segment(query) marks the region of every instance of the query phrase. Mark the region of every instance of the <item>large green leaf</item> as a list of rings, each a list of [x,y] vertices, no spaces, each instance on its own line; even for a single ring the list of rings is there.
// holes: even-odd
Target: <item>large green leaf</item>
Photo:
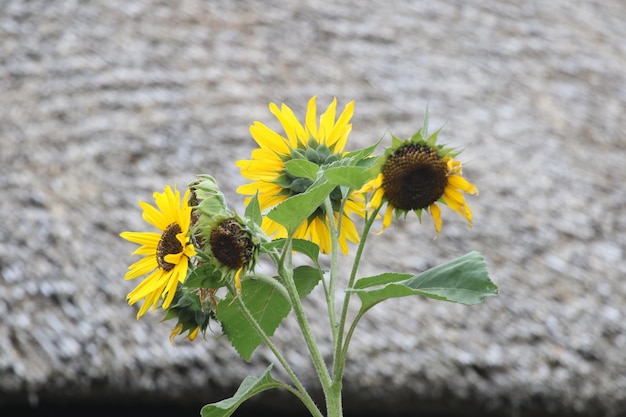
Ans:
[[[272,366],[270,365],[260,378],[249,376],[246,377],[236,392],[233,397],[214,403],[205,405],[201,410],[201,417],[227,417],[232,415],[241,404],[255,395],[267,390],[274,388],[279,388],[285,386],[281,382],[274,379],[270,373]]]
[[[240,295],[249,311],[267,335],[272,336],[281,322],[289,313],[291,307],[290,303],[275,286],[260,280],[249,279],[242,281],[242,290]],[[229,295],[219,302],[217,310],[217,318],[221,323],[224,332],[233,346],[242,358],[249,361],[254,351],[263,341],[242,311],[239,303],[233,301],[233,297]],[[300,297],[303,298],[310,293],[322,277],[321,272],[316,268],[308,266],[299,266],[294,271],[294,280]],[[283,285],[277,282],[276,285]]]
[[[303,193],[290,197],[279,204],[268,213],[268,217],[282,225],[286,228],[289,234],[293,234],[303,221],[309,217],[324,201],[325,199],[336,186],[329,183],[326,179],[322,179],[313,184],[308,190]]]
[[[470,305],[481,303],[486,297],[498,294],[498,287],[490,280],[484,259],[480,253],[474,251],[456,259],[435,267],[416,275],[395,273],[387,273],[358,280],[353,289],[349,290],[355,292],[361,300],[362,304],[361,310],[367,310],[378,303],[387,299],[415,295],[420,295],[434,299]]]
[[[355,189],[360,189],[366,182],[370,180],[376,175],[377,175],[378,169],[373,167],[367,168],[356,166],[341,166],[337,167],[331,167],[324,169],[323,173],[330,183],[335,185],[344,186],[354,190]]]

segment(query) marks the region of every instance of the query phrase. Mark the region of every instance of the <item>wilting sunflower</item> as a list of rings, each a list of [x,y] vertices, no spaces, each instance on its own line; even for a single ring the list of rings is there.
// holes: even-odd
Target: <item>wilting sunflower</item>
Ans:
[[[226,206],[224,195],[220,191],[214,178],[209,175],[199,175],[197,179],[190,184],[193,217],[196,221],[191,231],[199,251],[205,256],[205,261],[212,265],[215,270],[219,272],[223,280],[229,281],[234,278],[235,287],[239,293],[241,290],[240,277],[247,272],[253,270],[256,264],[261,243],[269,240],[263,231],[250,219],[240,217]]]
[[[452,149],[436,144],[438,131],[424,139],[421,130],[405,142],[393,136],[392,146],[386,150],[381,170],[378,176],[364,185],[360,192],[365,193],[374,192],[368,204],[368,209],[379,208],[386,202],[387,206],[383,219],[383,230],[390,225],[394,212],[398,215],[413,211],[420,217],[424,209],[432,215],[437,233],[439,233],[442,227],[441,210],[437,203],[443,203],[466,218],[470,227],[472,226],[472,212],[465,202],[463,192],[478,195],[478,189],[462,176],[462,163],[453,159],[457,154]]]
[[[274,206],[290,197],[306,191],[313,181],[308,178],[296,177],[287,172],[285,163],[293,159],[305,159],[320,166],[334,162],[342,158],[347,139],[352,127],[350,123],[354,108],[354,102],[349,102],[336,120],[336,98],[320,117],[318,126],[315,96],[309,100],[304,126],[299,122],[291,109],[283,104],[280,109],[272,102],[269,107],[270,111],[279,121],[286,135],[277,133],[258,121],[250,127],[250,133],[260,147],[252,151],[251,160],[241,160],[237,162],[243,176],[254,182],[238,187],[237,192],[246,195],[258,195],[261,210],[265,210]],[[331,246],[328,214],[322,205],[293,233],[295,238],[307,239],[318,244],[323,253],[330,253]],[[362,214],[364,204],[351,196],[345,201],[339,239],[342,252],[348,253],[347,241],[358,242],[359,235],[350,217],[352,213]],[[262,227],[267,234],[276,238],[287,237],[287,232],[283,226],[264,216]],[[331,193],[331,200],[335,222],[339,221],[342,193],[337,189]]]
[[[142,259],[131,265],[124,279],[134,279],[148,274],[138,286],[128,294],[127,299],[130,305],[144,299],[145,300],[137,315],[138,319],[152,306],[155,310],[160,299],[164,298],[162,305],[163,309],[167,309],[174,297],[178,283],[183,282],[187,274],[189,259],[196,255],[194,247],[190,242],[189,232],[191,217],[191,209],[188,205],[189,189],[185,194],[182,199],[178,190],[172,190],[170,186],[166,186],[163,193],[155,192],[153,196],[156,203],[156,207],[142,201],[138,202],[143,210],[143,219],[157,228],[161,232],[124,232],[119,235],[129,241],[142,245],[132,254],[145,255]]]

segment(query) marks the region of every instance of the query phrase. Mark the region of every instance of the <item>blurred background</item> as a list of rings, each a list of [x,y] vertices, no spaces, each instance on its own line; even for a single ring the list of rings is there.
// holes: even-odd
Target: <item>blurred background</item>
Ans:
[[[315,94],[322,110],[336,97],[340,109],[354,99],[356,106],[348,149],[364,147],[383,137],[380,152],[391,143],[390,134],[407,138],[419,128],[428,104],[431,129],[444,125],[440,140],[463,149],[464,175],[480,188],[480,197],[467,197],[474,214],[474,227],[470,230],[462,217],[443,206],[443,232],[436,240],[432,219],[411,216],[370,240],[361,275],[391,271],[416,273],[475,249],[484,255],[500,294],[473,308],[412,297],[376,306],[355,334],[345,382],[346,415],[626,416],[626,7],[622,0],[482,1],[299,1],[181,0],[37,1],[3,0],[0,7],[0,415],[19,415],[82,410],[91,414],[197,415],[202,404],[230,397],[247,374],[259,375],[274,358],[261,347],[249,363],[242,362],[224,338],[169,344],[171,324],[152,314],[136,321],[136,306],[128,307],[124,297],[137,283],[122,280],[136,247],[117,236],[124,230],[145,231],[138,200],[148,201],[168,183],[184,187],[200,172],[215,176],[231,207],[243,213],[243,198],[234,192],[244,181],[234,164],[256,147],[247,129],[256,119],[278,130],[267,104],[285,102],[303,119],[308,99]],[[296,327],[287,319],[275,338],[315,396],[320,394]],[[272,392],[254,399],[235,414],[305,415],[304,409],[285,393]],[[331,352],[320,298],[311,297],[309,315],[325,353]]]

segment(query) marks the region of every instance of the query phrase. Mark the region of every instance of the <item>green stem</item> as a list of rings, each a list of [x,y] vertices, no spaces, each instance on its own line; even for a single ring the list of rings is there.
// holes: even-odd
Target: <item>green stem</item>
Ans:
[[[343,347],[340,357],[347,358],[348,349],[351,339],[359,321],[365,314],[369,309],[364,310],[360,310],[357,315],[352,322],[350,327],[346,335]],[[343,372],[343,367],[342,370]]]
[[[346,291],[341,312],[340,320],[338,326],[338,341],[334,347],[334,359],[333,376],[334,384],[341,386],[345,365],[347,358],[348,346],[356,323],[354,322],[345,341],[343,339],[350,299],[352,292]],[[346,288],[349,289],[353,287],[362,255],[369,232],[378,214],[380,206],[366,217],[361,237],[354,260],[350,277]],[[354,320],[358,321],[359,317]]]
[[[338,241],[339,235],[338,230],[335,223],[334,214],[330,197],[329,195],[324,202],[324,206],[327,214],[329,227],[331,236],[331,267],[329,273],[329,287],[327,297],[327,302],[329,318],[332,334],[333,346],[341,342],[338,338],[338,334],[337,319],[335,315],[335,306],[337,265],[338,261],[339,249]]]
[[[334,213],[330,196],[328,196],[324,203],[324,207],[327,214],[329,227],[331,238],[331,264],[329,274],[329,288],[326,297],[333,344],[334,349],[341,345],[341,338],[335,310],[338,258],[339,260],[339,239],[341,223],[341,214],[340,214],[338,224],[335,224]],[[342,389],[341,384],[332,383],[328,390],[325,390],[327,413],[327,417],[343,417],[342,396]],[[345,198],[339,212],[343,214],[343,204],[345,204]]]
[[[278,349],[273,343],[248,309],[241,296],[236,296],[235,298],[248,322],[252,325],[257,333],[273,353],[279,362],[283,367],[295,385],[296,389],[290,389],[303,403],[314,417],[323,417],[321,412],[312,399],[299,379]],[[234,287],[230,290],[234,293],[236,293]],[[287,388],[289,386],[285,384]]]
[[[293,276],[292,255],[292,249],[291,242],[293,237],[289,236],[283,250],[283,254],[279,268],[279,274],[283,280],[290,297],[296,318],[306,343],[325,395],[327,398],[330,391],[332,381],[327,368],[315,339],[302,305],[295,283]]]

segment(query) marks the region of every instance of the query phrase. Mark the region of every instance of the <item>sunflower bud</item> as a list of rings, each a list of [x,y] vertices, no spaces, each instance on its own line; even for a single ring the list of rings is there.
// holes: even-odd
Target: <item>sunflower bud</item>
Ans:
[[[196,180],[189,184],[191,192],[189,205],[194,207],[194,213],[197,217],[202,215],[212,217],[219,215],[226,215],[228,210],[223,193],[220,190],[215,180],[211,175],[198,175]]]

